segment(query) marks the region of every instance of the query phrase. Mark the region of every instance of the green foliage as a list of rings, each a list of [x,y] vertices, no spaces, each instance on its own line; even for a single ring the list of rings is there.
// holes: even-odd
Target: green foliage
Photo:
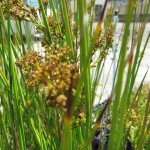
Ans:
[[[132,143],[135,149],[137,149],[140,136],[141,136],[141,132],[144,119],[145,115],[145,112],[147,104],[147,100],[149,89],[149,84],[144,84],[143,87],[136,98],[135,97],[136,93],[134,92],[132,95],[131,101],[130,102],[131,104],[127,112],[126,117],[126,121],[125,125],[128,130],[128,132],[127,136],[130,140]],[[144,137],[143,146],[144,148],[147,144],[148,145],[149,134],[149,129],[147,128],[148,126],[147,126],[144,134],[148,135]],[[148,114],[146,124],[148,125],[149,123],[150,118],[150,114]]]
[[[144,11],[139,23],[134,22],[138,16],[136,12],[140,3],[135,1],[129,0],[127,8],[125,27],[123,29],[124,34],[119,38],[118,45],[121,45],[119,57],[117,61],[116,75],[114,79],[114,84],[111,92],[104,106],[101,104],[101,110],[95,108],[95,115],[92,111],[96,95],[99,95],[100,101],[103,94],[97,91],[100,84],[104,91],[107,84],[107,80],[101,85],[102,75],[105,71],[105,63],[113,47],[113,38],[115,26],[112,21],[113,13],[116,4],[112,2],[111,8],[107,10],[107,0],[106,0],[100,17],[94,30],[94,7],[95,1],[91,0],[89,4],[84,0],[74,0],[74,6],[77,12],[72,12],[70,5],[71,1],[61,0],[56,0],[60,5],[60,9],[55,9],[54,0],[38,0],[39,4],[39,8],[33,8],[25,6],[21,0],[4,0],[0,2],[0,149],[19,149],[24,150],[28,149],[73,150],[91,150],[91,142],[97,129],[102,128],[105,130],[110,129],[108,149],[113,150],[124,149],[127,137],[131,142],[133,147],[139,150],[144,149],[149,150],[150,133],[150,112],[149,108],[150,100],[150,91],[146,94],[147,87],[142,88],[144,77],[138,89],[135,94],[132,93],[136,78],[150,35],[147,38],[141,51],[141,44],[149,10],[150,2],[148,1],[143,2]],[[41,34],[40,40],[36,42],[30,32],[31,29],[26,29],[25,36],[22,29],[22,23],[32,23],[37,33]],[[101,135],[100,148],[104,148],[104,140],[106,135]],[[38,52],[33,46],[38,43],[42,44]],[[48,17],[46,8],[50,8],[52,12]],[[16,25],[16,32],[11,23],[12,19]],[[130,43],[131,47],[127,53],[127,47]],[[129,31],[132,24],[133,30]],[[108,71],[107,79],[110,77]],[[131,41],[128,40],[131,35]],[[127,73],[123,72],[127,69]],[[105,13],[107,14],[104,19]]]

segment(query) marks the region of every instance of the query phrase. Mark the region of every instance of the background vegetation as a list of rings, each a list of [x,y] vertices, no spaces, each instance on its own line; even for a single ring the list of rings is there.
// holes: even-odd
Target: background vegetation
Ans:
[[[100,135],[100,139],[99,149],[104,149],[106,139],[109,135],[108,145],[108,150],[117,150],[126,148],[126,139],[130,140],[133,148],[139,150],[143,149],[150,150],[150,137],[148,133],[150,132],[150,126],[149,117],[150,113],[149,108],[150,101],[149,88],[142,89],[145,76],[136,91],[132,92],[136,80],[136,76],[149,39],[149,34],[143,48],[141,44],[149,10],[150,1],[146,0],[143,3],[143,14],[139,22],[135,21],[137,17],[136,13],[139,2],[135,0],[129,0],[125,17],[126,19],[123,29],[124,34],[120,36],[119,44],[121,45],[119,52],[120,52],[113,86],[110,95],[101,109],[96,109],[94,114],[92,114],[93,105],[106,60],[113,47],[113,38],[115,26],[112,21],[115,3],[113,0],[109,10],[106,9],[107,4],[107,0],[104,5],[101,15],[94,30],[93,31],[94,13],[94,7],[95,1],[92,0],[87,4],[85,0],[74,0],[74,6],[78,12],[73,15],[69,6],[70,1],[63,0],[59,1],[60,5],[60,9],[55,9],[53,0],[38,0],[40,6],[37,9],[25,6],[21,0],[1,0],[0,5],[0,102],[0,149],[19,149],[23,150],[27,149],[74,150],[80,149],[90,150],[95,133],[99,129],[104,132]],[[41,34],[41,49],[38,53],[33,46],[34,42],[37,42],[30,33],[30,29],[26,28],[25,36],[22,31],[22,25],[27,26],[23,20],[30,22],[35,26],[37,32]],[[15,32],[11,24],[11,20],[15,20],[17,31]],[[51,14],[47,15],[46,8],[53,10]],[[127,45],[131,42],[129,51],[127,53]],[[132,37],[132,41],[127,40],[130,35]],[[127,68],[127,75],[123,72]],[[133,31],[129,31],[130,27],[132,27]],[[106,133],[107,129],[110,133]],[[103,16],[107,13],[106,17]]]

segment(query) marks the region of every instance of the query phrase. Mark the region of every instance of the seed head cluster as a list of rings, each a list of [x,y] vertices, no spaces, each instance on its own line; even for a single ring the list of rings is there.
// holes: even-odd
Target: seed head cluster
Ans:
[[[111,25],[107,30],[107,32],[106,32],[102,29],[100,29],[100,33],[96,41],[94,49],[96,51],[101,48],[105,49],[105,50],[110,48],[112,46],[113,42],[113,30]]]
[[[48,0],[42,0],[43,5],[46,5],[44,6],[48,5]]]
[[[81,94],[78,99],[77,102],[77,104],[74,110],[73,117],[73,122],[72,127],[75,128],[77,127],[86,125],[86,113],[85,109],[86,111],[85,104],[85,100],[86,102],[85,95],[83,87],[81,90]]]
[[[144,113],[143,109],[141,109],[142,105],[140,107],[138,103],[139,102],[136,102],[132,104],[131,103],[130,107],[126,113],[125,120],[125,124],[127,128],[132,127],[130,126],[135,127],[139,127],[140,128],[142,126]]]
[[[37,16],[36,9],[31,7],[30,8],[25,5],[21,0],[10,0],[10,16],[12,20],[27,20],[29,21],[32,15],[33,16],[35,15],[36,18]],[[4,1],[0,2],[1,7],[3,12],[4,18],[7,19],[7,10],[8,12],[7,4],[7,0],[2,0]]]
[[[61,44],[59,43],[64,43],[65,41],[66,40],[64,35],[66,35],[66,31],[64,23],[62,18],[62,14],[58,14],[59,16],[57,20],[56,20],[52,14],[51,13],[48,17],[47,15],[47,20],[51,33],[51,37],[53,41],[53,43],[57,43]],[[72,22],[72,13],[70,10],[68,13],[68,18],[71,30],[72,36],[74,38],[75,38],[79,35],[78,32],[78,26],[77,24]],[[42,46],[47,47],[49,47],[49,40],[45,37],[47,30],[46,32],[46,28],[38,28],[39,26],[38,27],[37,25],[37,29],[43,33],[42,42]],[[74,42],[76,41],[74,40],[73,40]],[[76,44],[74,43],[73,43],[74,45]]]
[[[38,88],[42,86],[43,87],[43,91],[46,95],[46,102],[47,106],[63,108],[63,110],[66,110],[66,106],[68,98],[69,92],[76,88],[76,85],[79,78],[79,68],[77,64],[69,59],[69,56],[72,51],[70,48],[65,46],[61,48],[57,48],[53,46],[52,46],[45,50],[45,56],[43,57],[37,53],[35,52],[31,52],[27,51],[25,56],[22,56],[21,60],[17,60],[16,65],[18,66],[25,77],[27,86],[30,88]]]
[[[99,53],[100,51],[100,56],[98,60],[102,61],[106,58],[109,53],[110,47],[112,46],[113,42],[113,27],[111,24],[107,29],[99,28],[98,31],[94,31],[99,33],[95,43],[93,53],[92,55],[94,55],[96,51],[100,50]],[[91,67],[94,67],[93,63],[92,65],[93,61],[95,63],[93,60],[93,58],[91,58]]]
[[[52,37],[54,43],[58,43],[58,41],[60,42],[64,41],[65,29],[63,24],[61,20],[60,19],[57,21],[55,20],[53,15],[52,14],[48,16],[47,15],[47,19],[51,33],[51,37]],[[45,28],[44,30],[42,29],[43,34],[44,32],[42,39],[42,45],[45,46],[49,46],[48,42],[45,36],[44,36],[46,32]]]
[[[22,54],[21,60],[17,60],[16,63],[16,64],[20,69],[24,76],[26,80],[27,81],[25,81],[27,85],[30,89],[37,86],[38,83],[37,82],[33,76],[33,74],[38,68],[42,62],[42,57],[40,55],[39,56],[37,52],[26,51],[26,55],[24,57]]]

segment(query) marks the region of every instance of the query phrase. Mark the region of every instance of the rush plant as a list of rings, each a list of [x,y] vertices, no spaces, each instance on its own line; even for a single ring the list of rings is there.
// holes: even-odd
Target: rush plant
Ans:
[[[147,134],[150,133],[150,124],[149,120],[150,112],[150,91],[143,97],[141,93],[146,73],[137,90],[133,95],[133,91],[138,71],[148,43],[150,35],[149,33],[145,41],[142,40],[148,17],[150,4],[149,0],[139,2],[136,0],[128,0],[128,4],[126,7],[125,21],[122,30],[123,34],[120,35],[117,48],[119,54],[112,89],[103,106],[102,102],[103,92],[106,87],[108,78],[111,78],[110,73],[112,65],[111,65],[104,85],[101,83],[105,69],[105,64],[114,47],[114,43],[115,25],[112,20],[116,4],[116,0],[108,1],[106,0],[101,11],[98,22],[94,22],[94,10],[95,0],[90,0],[90,3],[85,0],[57,0],[55,5],[53,0],[38,0],[39,7],[35,8],[27,6],[20,0],[1,0],[0,3],[0,149],[4,150],[15,149],[24,150],[29,149],[52,150],[92,150],[92,142],[97,131],[100,130],[100,140],[97,148],[100,149],[117,150],[126,149],[126,141],[130,140],[132,147],[139,150],[143,149],[150,150],[150,136]],[[25,25],[30,23],[40,35],[40,40],[36,40],[31,33],[31,28]],[[98,96],[101,109],[94,109],[94,103],[97,96]],[[140,15],[137,12],[139,5],[142,5]],[[38,50],[33,46],[40,43]],[[50,14],[47,13],[47,9],[51,10]],[[72,11],[71,3],[75,7]],[[12,20],[15,24],[16,28],[12,25]],[[138,107],[142,100],[142,107]],[[107,4],[111,6],[107,9]],[[143,16],[138,21],[139,16]],[[131,46],[128,51],[127,46]],[[100,85],[102,90],[98,90]]]

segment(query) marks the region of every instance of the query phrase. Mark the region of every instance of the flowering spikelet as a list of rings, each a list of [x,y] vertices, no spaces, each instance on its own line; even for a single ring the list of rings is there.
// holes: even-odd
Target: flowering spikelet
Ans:
[[[42,0],[43,4],[44,5],[48,5],[48,0]]]
[[[27,7],[21,0],[10,0],[10,16],[12,20],[29,20],[27,21],[31,20],[31,16],[37,17],[36,9],[31,7],[32,8]],[[7,5],[7,0],[3,0],[5,1],[0,2],[0,4],[2,8],[3,14],[5,19],[7,19],[7,10],[8,12]]]
[[[70,62],[69,55],[72,51],[70,48],[65,46],[61,48],[57,48],[57,47],[52,46],[45,50],[45,57],[40,56],[39,54],[35,52],[31,52],[27,51],[25,56],[24,57],[23,55],[21,60],[17,60],[16,64],[21,70],[26,79],[26,83],[29,88],[39,88],[42,84],[44,90],[43,91],[46,95],[46,104],[51,107],[57,107],[61,108],[62,107],[65,111],[66,107],[67,99],[69,94],[70,86],[73,88],[71,90],[75,89],[77,82],[79,78],[79,68],[77,64],[71,60]]]

